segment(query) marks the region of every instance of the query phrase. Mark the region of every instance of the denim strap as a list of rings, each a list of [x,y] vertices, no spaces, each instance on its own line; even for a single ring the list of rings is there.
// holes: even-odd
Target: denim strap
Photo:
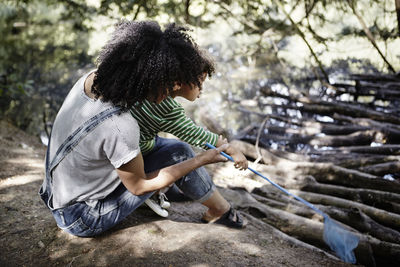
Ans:
[[[52,192],[46,192],[52,188],[52,173],[53,169],[57,166],[68,153],[72,151],[75,146],[89,133],[93,130],[101,123],[121,111],[121,107],[114,106],[105,110],[94,116],[88,120],[79,127],[64,141],[55,154],[54,158],[50,161],[49,157],[50,145],[50,139],[48,146],[46,154],[46,177],[44,182],[39,192],[40,195],[47,193],[48,199],[46,204],[49,208],[53,210],[51,203],[52,197]]]

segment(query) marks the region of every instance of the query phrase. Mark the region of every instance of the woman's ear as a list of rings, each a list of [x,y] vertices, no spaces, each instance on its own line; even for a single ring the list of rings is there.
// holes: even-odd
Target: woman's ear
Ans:
[[[173,91],[177,91],[181,89],[181,83],[175,82],[173,89]]]

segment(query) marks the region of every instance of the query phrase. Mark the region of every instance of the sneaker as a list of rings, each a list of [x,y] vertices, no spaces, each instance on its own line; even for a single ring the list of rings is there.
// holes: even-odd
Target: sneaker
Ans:
[[[149,198],[147,199],[146,199],[144,203],[149,207],[156,213],[160,216],[163,217],[168,217],[168,212],[159,205],[153,199]]]
[[[167,201],[168,199],[164,193],[159,193],[158,196],[160,208],[161,206],[164,209],[169,209],[171,205],[170,202]]]

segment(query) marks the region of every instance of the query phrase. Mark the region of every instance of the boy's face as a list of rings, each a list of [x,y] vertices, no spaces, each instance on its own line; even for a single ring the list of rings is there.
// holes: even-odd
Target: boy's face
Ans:
[[[196,100],[196,98],[200,97],[201,92],[202,88],[192,84],[182,84],[176,83],[171,94],[171,98],[172,97],[180,96],[190,101],[192,101]],[[208,74],[204,73],[200,78],[201,86]]]

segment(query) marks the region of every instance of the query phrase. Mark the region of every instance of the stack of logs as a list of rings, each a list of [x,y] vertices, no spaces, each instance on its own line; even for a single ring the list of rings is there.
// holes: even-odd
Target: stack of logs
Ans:
[[[355,252],[358,263],[368,266],[399,266],[400,262],[400,98],[400,75],[352,75],[352,82],[327,85],[320,95],[313,95],[291,90],[286,94],[275,91],[270,88],[261,88],[262,101],[258,101],[259,111],[249,111],[242,107],[241,111],[263,116],[264,122],[257,125],[251,125],[241,131],[232,143],[237,147],[251,160],[256,160],[255,168],[291,192],[310,202],[359,236],[361,240]],[[247,216],[272,226],[289,235],[318,248],[328,251],[322,239],[323,220],[307,207],[289,197],[271,185],[266,185],[251,192],[241,191],[243,201],[237,205]],[[280,102],[268,101],[274,98]],[[267,105],[269,112],[264,112]]]

